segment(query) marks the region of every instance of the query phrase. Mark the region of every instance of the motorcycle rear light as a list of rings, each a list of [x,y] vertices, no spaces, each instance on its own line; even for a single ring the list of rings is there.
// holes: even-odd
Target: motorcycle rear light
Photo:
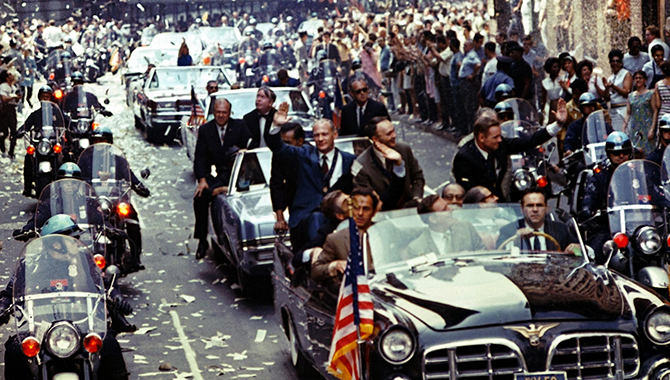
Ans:
[[[622,249],[627,247],[629,242],[629,239],[627,235],[623,233],[619,232],[620,233],[615,234],[613,238],[613,240],[619,249]]]
[[[99,127],[99,123],[95,122],[93,122],[92,125],[92,129],[95,130]]]
[[[319,93],[319,97],[320,99],[324,99],[326,97],[326,93],[324,91],[320,91]]]
[[[264,75],[262,79],[264,83],[265,81],[265,83],[269,82],[269,77],[266,75]]]
[[[670,237],[669,235],[666,241],[667,246],[670,247]]]
[[[98,334],[93,333],[89,333],[84,339],[83,343],[85,348],[87,352],[92,353],[96,353],[100,351],[102,347],[103,342],[101,338]]]
[[[62,146],[58,143],[54,145],[53,149],[54,153],[61,153],[62,151]]]
[[[102,270],[106,267],[106,260],[104,256],[100,254],[96,254],[93,258],[96,265],[96,266]]]
[[[210,65],[211,63],[211,58],[210,56],[206,56],[205,58],[204,56],[203,63],[205,65]]]
[[[239,64],[242,65],[245,63],[245,59],[244,58],[240,58],[239,60]]]
[[[40,351],[40,345],[39,341],[35,338],[30,336],[22,340],[21,347],[23,354],[30,358],[34,357],[38,355]]]
[[[53,72],[49,74],[49,80],[54,80],[55,76],[55,72],[54,74]]]
[[[596,174],[601,172],[601,170],[600,166],[596,166],[594,169],[594,173],[596,173]]]
[[[538,148],[539,153],[545,153],[545,148],[541,146],[541,147]]]
[[[537,181],[537,185],[541,188],[543,188],[547,186],[548,185],[548,181],[546,177],[542,176],[540,177],[539,177]]]
[[[120,215],[125,217],[129,215],[130,213],[130,206],[128,203],[122,202],[118,204],[117,209],[117,210]]]
[[[36,150],[36,149],[33,145],[29,145],[26,149],[27,154],[30,155],[34,155]]]
[[[54,97],[57,99],[61,99],[63,96],[63,91],[59,89],[58,88],[55,92],[54,90]]]

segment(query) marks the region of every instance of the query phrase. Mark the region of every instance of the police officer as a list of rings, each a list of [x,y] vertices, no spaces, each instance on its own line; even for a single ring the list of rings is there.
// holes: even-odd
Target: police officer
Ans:
[[[670,141],[670,114],[665,114],[660,118],[658,128],[659,144],[657,148],[652,152],[648,155],[647,160],[657,163],[660,166],[662,166],[662,162],[665,149]]]
[[[514,110],[510,103],[505,101],[501,101],[495,105],[494,109],[497,115],[500,122],[501,123],[515,119]]]
[[[564,148],[566,156],[588,144],[588,141],[582,141],[583,131],[587,117],[597,109],[598,99],[594,94],[587,92],[579,96],[579,107],[583,117],[571,123],[568,127],[564,143]],[[610,134],[614,131],[608,122],[606,128],[608,134]]]
[[[101,114],[108,117],[113,115],[110,111],[106,110],[104,106],[101,105],[96,95],[84,89],[83,86],[85,81],[82,72],[77,71],[72,74],[71,79],[74,86],[73,90],[66,94],[63,99],[63,111],[71,115],[75,114],[76,116],[78,105],[78,91],[84,91],[85,93],[88,107],[92,107]]]

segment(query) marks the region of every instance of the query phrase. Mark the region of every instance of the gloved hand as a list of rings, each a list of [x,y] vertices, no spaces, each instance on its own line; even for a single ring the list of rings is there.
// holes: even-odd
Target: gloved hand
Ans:
[[[110,111],[106,110],[101,110],[100,113],[101,114],[106,117],[109,117],[113,115],[114,114]]]
[[[142,197],[145,198],[149,197],[151,194],[149,189],[145,187],[141,182],[140,184],[135,187],[134,189],[137,194]]]
[[[108,236],[114,238],[119,238],[124,239],[128,238],[128,237],[127,233],[123,230],[114,228],[108,228],[107,231]]]
[[[586,209],[583,209],[583,210],[579,212],[577,216],[577,220],[582,222],[587,220],[593,216],[594,214],[590,211]]]
[[[114,301],[116,305],[118,311],[125,315],[130,315],[133,311],[133,310],[132,306],[119,295],[118,294],[115,298],[114,296]]]
[[[13,231],[12,235],[15,240],[23,242],[26,242],[30,237],[29,231],[25,231],[22,229],[17,229]]]

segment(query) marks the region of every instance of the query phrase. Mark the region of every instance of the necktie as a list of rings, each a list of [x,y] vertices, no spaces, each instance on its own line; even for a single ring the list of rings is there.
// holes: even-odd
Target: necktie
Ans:
[[[533,243],[533,250],[535,251],[539,251],[541,250],[541,246],[540,241],[538,236],[534,236]],[[539,232],[538,230],[534,230],[535,232]]]
[[[358,124],[359,128],[361,127],[361,123],[362,119],[363,111],[362,107],[358,107]]]
[[[221,127],[223,128],[220,128],[220,132],[219,132],[222,146],[224,143],[224,139],[226,131],[225,127]]]
[[[321,171],[323,176],[324,176],[328,173],[329,169],[328,163],[328,159],[326,155],[323,155],[322,158]]]
[[[259,118],[260,141],[259,146],[263,147],[267,146],[264,137],[265,127],[267,123],[267,116],[269,115],[260,115]]]
[[[489,153],[487,159],[487,165],[494,175],[495,177],[497,174],[496,172],[495,159],[492,153]]]
[[[453,252],[452,245],[451,232],[450,230],[446,232],[445,232],[444,236],[443,249],[443,254],[448,254]]]

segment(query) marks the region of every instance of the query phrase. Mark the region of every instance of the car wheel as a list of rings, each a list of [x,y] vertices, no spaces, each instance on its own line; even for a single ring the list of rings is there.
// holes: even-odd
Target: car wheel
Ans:
[[[230,264],[230,261],[228,257],[224,251],[225,250],[229,249],[225,247],[222,248],[216,241],[213,237],[211,240],[210,238],[210,245],[212,248],[216,258],[218,259],[220,257],[222,262],[225,264]]]
[[[136,129],[141,130],[143,129],[143,124],[140,118],[136,116],[134,118],[134,125]]]
[[[159,144],[160,142],[156,132],[151,127],[147,126],[144,129],[145,138],[147,142],[154,144]]]
[[[291,362],[294,367],[299,378],[303,378],[309,374],[310,367],[306,359],[300,350],[299,342],[297,336],[292,319],[291,317],[288,317],[288,332],[287,332],[289,344],[289,350],[290,354]]]
[[[242,295],[247,296],[252,296],[252,291],[254,287],[254,280],[252,276],[247,273],[239,266],[237,266],[237,274],[238,284],[240,288]]]

